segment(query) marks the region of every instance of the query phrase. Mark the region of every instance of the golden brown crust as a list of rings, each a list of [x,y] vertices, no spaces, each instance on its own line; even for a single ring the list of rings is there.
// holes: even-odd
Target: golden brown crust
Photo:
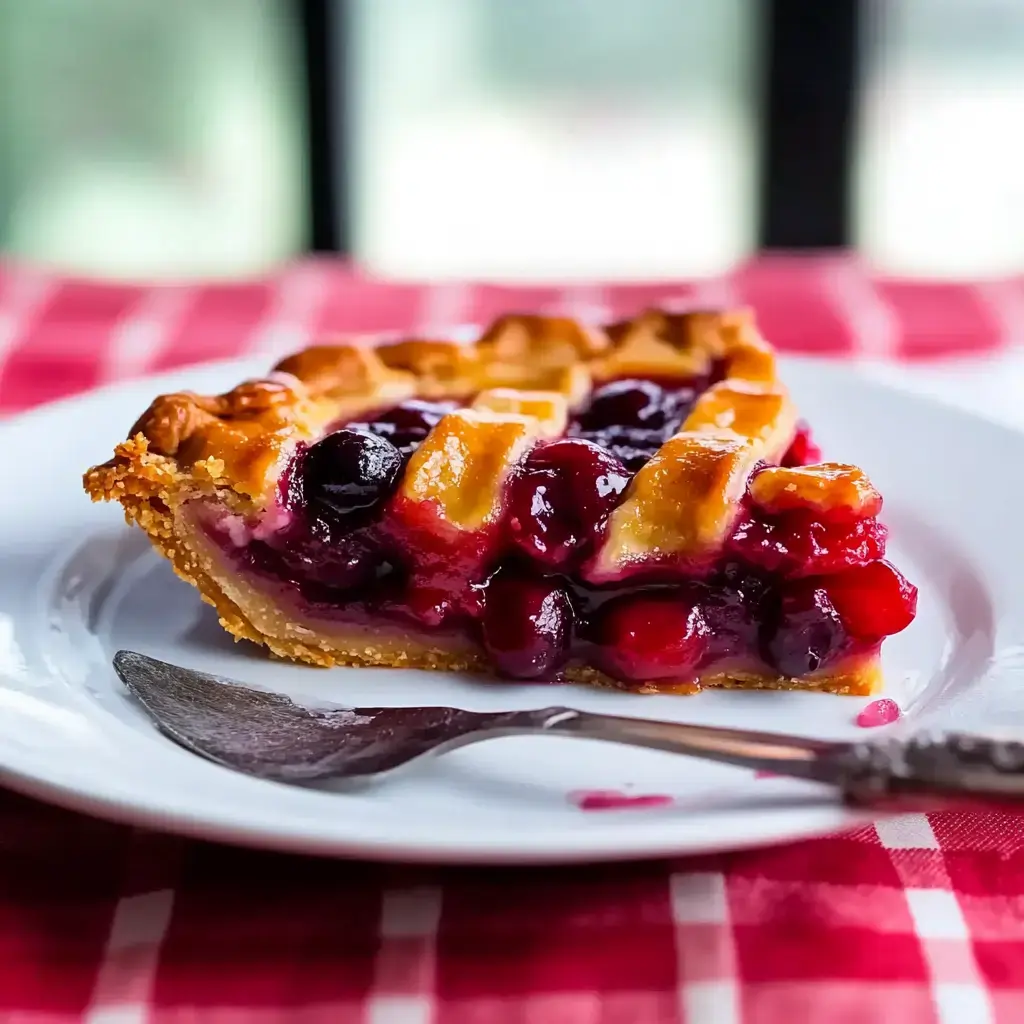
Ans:
[[[195,463],[210,460],[224,462],[223,484],[258,500],[279,457],[296,439],[312,436],[332,420],[399,403],[411,396],[464,398],[492,388],[558,391],[574,406],[584,399],[592,378],[608,376],[609,368],[618,365],[657,377],[679,376],[681,364],[691,373],[707,367],[709,358],[729,360],[749,351],[771,354],[747,311],[674,313],[648,311],[634,320],[602,330],[562,317],[511,315],[501,317],[469,346],[445,340],[383,339],[378,344],[347,342],[312,346],[282,360],[265,380],[247,381],[223,395],[204,396],[186,392],[158,396],[128,434],[146,436],[151,451],[178,460],[180,474],[187,476]],[[636,338],[655,337],[663,347],[636,364],[629,352]],[[774,366],[758,364],[762,379]]]
[[[586,574],[593,583],[604,583],[634,570],[644,571],[649,558],[698,561],[711,560],[723,543],[739,510],[738,500],[744,492],[749,474],[761,457],[757,448],[745,439],[722,434],[692,432],[674,436],[636,473],[623,501],[610,516],[604,540]]]
[[[739,500],[755,467],[763,461],[779,461],[791,442],[797,423],[796,409],[787,393],[776,384],[764,385],[728,379],[704,391],[680,430],[634,476],[623,500],[610,517],[605,538],[587,574],[595,583],[610,579],[632,570],[651,557],[704,562],[718,554],[740,511]]]
[[[877,516],[882,506],[881,496],[861,469],[855,466],[837,463],[824,463],[803,467],[771,467],[758,474],[751,482],[749,492],[753,503],[771,514],[794,509],[808,509],[820,514],[833,514],[840,511],[857,518]]]
[[[796,412],[776,377],[774,351],[759,335],[750,311],[670,313],[655,310],[601,330],[566,318],[528,315],[502,316],[472,344],[414,339],[313,346],[280,362],[265,380],[249,381],[220,396],[174,393],[156,398],[109,461],[86,472],[84,484],[92,499],[119,501],[129,522],[140,526],[181,577],[195,586],[233,636],[262,644],[278,656],[319,665],[374,665],[488,671],[487,659],[469,642],[330,623],[317,630],[286,619],[277,607],[222,564],[187,513],[190,500],[213,496],[220,507],[250,518],[271,506],[282,469],[297,443],[316,437],[333,421],[393,405],[411,397],[473,399],[473,409],[446,418],[419,449],[402,484],[414,500],[422,496],[412,485],[438,445],[445,451],[464,438],[456,453],[481,463],[470,475],[491,481],[474,496],[444,484],[448,476],[426,473],[428,500],[453,510],[453,520],[473,526],[493,512],[482,491],[495,489],[530,439],[561,433],[569,410],[584,402],[594,381],[635,374],[657,379],[707,375],[714,370],[725,379],[703,395],[680,433],[637,475],[616,515],[629,520],[629,508],[647,501],[647,513],[681,505],[678,494],[666,496],[692,456],[695,475],[706,483],[707,501],[696,500],[687,524],[657,513],[637,526],[642,537],[605,549],[606,569],[654,547],[685,553],[690,540],[702,550],[713,547],[727,527],[728,510],[757,460],[777,461],[792,435]],[[872,692],[878,669],[866,663],[828,675],[796,681],[740,671],[701,680],[701,685],[824,689],[852,693]],[[595,685],[620,686],[590,666],[574,666],[566,675]],[[810,473],[802,483],[821,499],[821,479]],[[451,430],[468,417],[474,430]]]
[[[238,493],[259,500],[276,480],[283,457],[298,438],[311,435],[320,421],[317,404],[296,385],[269,380],[248,382],[221,396],[202,396],[187,392],[159,396],[132,428],[128,439],[143,438],[148,453],[168,460],[165,469],[186,484],[190,475],[205,484],[216,478]],[[123,463],[132,450],[119,446],[113,461]]]
[[[398,497],[414,503],[428,502],[437,507],[443,520],[458,530],[473,532],[495,521],[501,509],[504,479],[532,441],[541,435],[543,428],[539,417],[461,409],[443,417],[411,457],[398,489]]]
[[[775,389],[774,354],[758,333],[750,311],[667,313],[651,309],[632,320],[602,330],[562,317],[511,315],[501,317],[469,346],[445,340],[384,339],[375,345],[365,341],[312,346],[281,361],[265,380],[247,381],[223,395],[206,396],[185,392],[159,396],[136,422],[128,437],[145,436],[151,452],[175,460],[178,478],[185,489],[205,489],[211,482],[251,501],[254,510],[267,505],[286,458],[297,442],[317,435],[333,420],[392,405],[414,396],[463,399],[490,389],[558,391],[573,408],[585,400],[592,380],[635,373],[656,377],[688,376],[708,371],[712,360],[723,360],[725,376]]]
[[[571,681],[642,694],[666,694],[691,695],[706,689],[761,689],[826,692],[842,695],[867,696],[878,692],[882,683],[882,675],[878,655],[870,654],[847,660],[835,666],[799,679],[746,669],[731,669],[725,672],[717,671],[702,675],[696,680],[683,683],[673,683],[662,680],[626,684],[613,679],[591,666],[571,666],[565,670],[565,677]]]
[[[424,398],[466,398],[476,390],[480,371],[481,358],[476,346],[460,344],[452,341],[407,339],[401,341],[384,343],[374,350],[387,368],[411,373],[417,379],[417,393]]]
[[[796,408],[786,391],[779,386],[765,386],[742,380],[727,379],[707,389],[699,398],[682,426],[682,434],[708,433],[733,437],[754,444],[763,459],[774,461],[780,459],[790,445],[795,434],[797,419]]]

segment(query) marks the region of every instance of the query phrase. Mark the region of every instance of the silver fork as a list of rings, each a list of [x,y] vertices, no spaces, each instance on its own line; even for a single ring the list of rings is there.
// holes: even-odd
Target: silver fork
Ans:
[[[858,742],[834,742],[778,734],[597,714],[564,707],[481,713],[446,707],[365,708],[322,710],[302,708],[286,696],[249,688],[237,682],[157,660],[132,651],[118,651],[113,662],[117,674],[160,729],[180,745],[216,763],[258,777],[292,784],[375,777],[423,756],[498,737],[518,735],[558,735],[600,740],[665,751],[832,785],[851,803],[888,810],[927,809],[966,804],[1024,805],[1024,741],[963,734],[920,734],[908,738]]]

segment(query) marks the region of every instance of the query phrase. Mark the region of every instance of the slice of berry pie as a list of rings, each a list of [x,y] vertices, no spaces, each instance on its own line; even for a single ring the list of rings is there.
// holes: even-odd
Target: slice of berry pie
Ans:
[[[879,494],[857,466],[824,462],[776,374],[775,357],[747,311],[672,313],[654,310],[598,330],[565,318],[513,315],[500,318],[471,345],[435,340],[362,340],[312,347],[285,360],[264,379],[244,383],[219,397],[182,393],[158,396],[108,462],[86,472],[85,488],[95,500],[117,500],[186,581],[195,585],[233,635],[266,645],[275,655],[322,665],[378,665],[483,671],[514,679],[569,679],[642,691],[686,692],[704,686],[801,688],[867,695],[879,687],[879,645],[914,618],[917,591],[887,560]]]

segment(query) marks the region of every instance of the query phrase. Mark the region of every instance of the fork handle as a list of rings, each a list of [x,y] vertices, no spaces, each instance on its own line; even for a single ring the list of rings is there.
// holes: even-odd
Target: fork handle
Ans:
[[[541,728],[548,731],[678,753],[757,770],[764,770],[836,786],[848,802],[861,806],[897,811],[966,806],[985,804],[1019,810],[1024,803],[1024,741],[956,733],[942,734],[922,733],[907,738],[867,742],[829,742],[802,737],[726,728],[603,715],[566,709],[551,709]]]
[[[821,756],[835,748],[837,744],[801,737],[737,729],[606,715],[567,709],[547,709],[551,713],[542,727],[547,731],[659,750],[755,769],[813,778],[813,767]]]

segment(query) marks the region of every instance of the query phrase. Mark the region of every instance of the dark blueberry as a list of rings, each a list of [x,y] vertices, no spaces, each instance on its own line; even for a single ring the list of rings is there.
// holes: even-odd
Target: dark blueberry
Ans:
[[[534,679],[549,675],[561,666],[568,654],[572,636],[573,610],[566,592],[550,581],[517,577],[500,572],[487,584],[482,625],[483,646],[499,673],[513,678]]]
[[[665,388],[653,381],[627,379],[610,382],[595,390],[589,407],[582,413],[577,422],[577,433],[587,433],[615,428],[666,431],[665,437],[677,430],[693,404],[695,393],[691,387]]]
[[[704,384],[698,387],[680,386],[674,387],[667,392],[667,416],[676,419],[680,422],[689,414],[699,395],[707,388]]]
[[[374,424],[392,424],[397,432],[422,429],[428,432],[446,415],[458,408],[458,403],[451,401],[440,401],[434,402],[415,399],[410,400],[374,417]]]
[[[762,575],[739,563],[731,562],[724,564],[712,581],[713,584],[733,593],[747,606],[755,610],[771,591],[771,582]]]
[[[428,436],[429,430],[408,429],[391,435],[389,439],[396,447],[402,456],[403,460],[408,460]]]
[[[776,597],[768,581],[737,564],[731,563],[725,566],[708,581],[706,595],[702,601],[713,638],[712,645],[717,655],[723,657],[744,653],[757,646],[760,623],[767,616],[773,623],[778,620],[775,611]]]
[[[316,518],[324,513],[344,521],[350,516],[370,510],[390,494],[402,469],[402,457],[392,442],[365,431],[345,428],[327,435],[308,449],[301,464],[302,490],[312,516]]]
[[[627,379],[610,382],[595,390],[592,396],[590,405],[579,418],[580,430],[593,431],[619,426],[656,428],[664,425],[665,415],[665,392],[661,387],[651,381]]]
[[[664,430],[620,427],[585,433],[581,435],[605,447],[623,446],[654,452],[671,436]]]
[[[302,507],[305,514],[295,516],[285,528],[263,540],[253,540],[246,549],[246,556],[255,569],[269,576],[291,581],[327,593],[351,590],[393,571],[392,555],[376,526],[355,524],[352,516],[342,518],[318,503]]]
[[[662,428],[666,436],[670,436],[679,430],[694,405],[696,398],[696,392],[691,389],[682,389],[667,392],[663,403],[664,417]]]
[[[332,592],[347,590],[371,583],[384,563],[384,554],[369,529],[359,529],[342,535],[338,526],[318,516],[311,524],[310,534],[303,543],[281,548],[278,554],[290,577],[310,586],[307,596],[313,597],[317,591]]]
[[[458,403],[450,401],[433,402],[422,400],[410,400],[374,416],[372,421],[365,424],[352,425],[388,439],[406,459],[416,450],[436,424],[447,414],[458,408]]]
[[[394,424],[362,421],[350,422],[345,424],[346,429],[354,430],[371,433],[377,436],[388,438],[390,440],[396,432],[396,428]]]
[[[629,476],[620,462],[592,442],[576,438],[567,438],[536,446],[509,484],[507,500],[507,522],[512,541],[532,559],[552,568],[562,568],[578,560],[595,539],[628,483]]]
[[[458,404],[450,401],[438,402],[431,402],[423,400],[410,400],[375,416],[370,426],[374,432],[398,436],[405,435],[425,437],[444,416],[458,408]]]
[[[663,429],[658,430],[622,427],[614,427],[596,431],[579,432],[582,438],[593,442],[608,451],[614,458],[618,459],[631,474],[639,470],[658,450],[671,434],[670,430]]]
[[[626,445],[613,445],[608,448],[609,455],[621,462],[630,475],[636,474],[652,457],[655,451],[645,448],[636,448]]]
[[[775,616],[763,620],[761,641],[762,655],[769,664],[784,676],[799,677],[814,671],[827,664],[842,648],[848,638],[842,623],[825,590],[808,581],[789,586],[782,596]]]

